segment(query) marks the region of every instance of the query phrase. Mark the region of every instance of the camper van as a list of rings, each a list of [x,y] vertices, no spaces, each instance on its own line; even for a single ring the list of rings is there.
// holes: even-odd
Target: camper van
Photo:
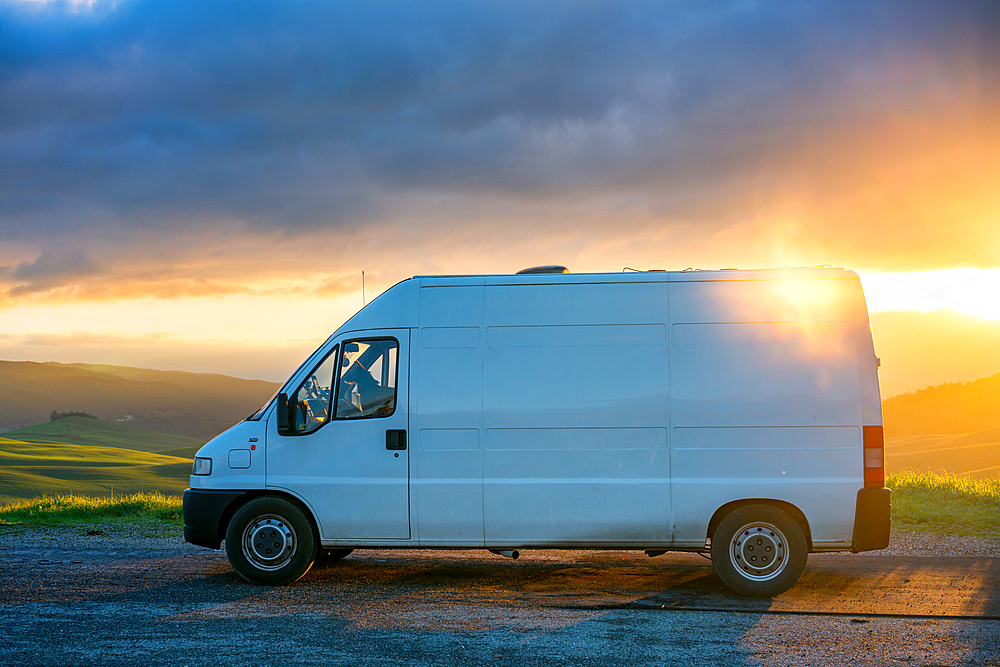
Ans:
[[[361,548],[479,548],[510,556],[532,549],[600,549],[709,553],[719,578],[740,595],[772,596],[791,588],[803,572],[808,553],[881,549],[888,546],[890,491],[884,488],[883,429],[875,352],[861,283],[856,273],[838,268],[574,274],[549,268],[511,275],[418,276],[398,283],[352,317],[313,353],[262,408],[200,449],[184,497],[185,540],[217,550],[223,541],[234,570],[251,582],[281,585],[300,579],[317,558],[339,558]]]

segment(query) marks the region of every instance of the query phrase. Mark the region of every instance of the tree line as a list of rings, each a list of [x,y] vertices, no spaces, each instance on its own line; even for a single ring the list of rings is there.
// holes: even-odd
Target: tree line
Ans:
[[[50,421],[53,422],[66,417],[84,417],[94,419],[98,419],[94,415],[81,411],[60,412],[55,409],[53,409],[50,414]]]

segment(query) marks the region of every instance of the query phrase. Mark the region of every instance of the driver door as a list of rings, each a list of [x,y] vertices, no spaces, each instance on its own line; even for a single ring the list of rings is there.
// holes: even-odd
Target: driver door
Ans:
[[[409,540],[408,405],[409,329],[356,332],[338,339],[333,349],[307,376],[287,399],[295,408],[289,434],[278,434],[277,419],[268,420],[266,487],[288,491],[305,501],[315,513],[322,541]]]

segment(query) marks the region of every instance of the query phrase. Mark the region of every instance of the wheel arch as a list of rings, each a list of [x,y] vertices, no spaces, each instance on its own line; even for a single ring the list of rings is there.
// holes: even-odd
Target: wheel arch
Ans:
[[[225,537],[230,523],[234,515],[244,506],[253,500],[263,497],[277,497],[292,502],[301,510],[308,520],[314,536],[316,544],[320,545],[320,534],[314,514],[307,504],[293,494],[277,489],[259,489],[248,491],[227,506],[220,517],[219,524],[217,530],[220,543]]]
[[[709,521],[706,537],[710,539],[726,516],[738,508],[753,505],[769,505],[777,508],[787,513],[800,527],[805,538],[808,550],[812,552],[811,530],[807,519],[803,512],[796,506],[786,501],[766,498],[751,498],[732,501],[723,505],[717,509]]]

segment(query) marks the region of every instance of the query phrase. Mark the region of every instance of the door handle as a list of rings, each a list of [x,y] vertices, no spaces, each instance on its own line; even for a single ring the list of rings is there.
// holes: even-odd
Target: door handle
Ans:
[[[386,430],[386,450],[406,450],[406,431],[401,429],[399,430]]]

